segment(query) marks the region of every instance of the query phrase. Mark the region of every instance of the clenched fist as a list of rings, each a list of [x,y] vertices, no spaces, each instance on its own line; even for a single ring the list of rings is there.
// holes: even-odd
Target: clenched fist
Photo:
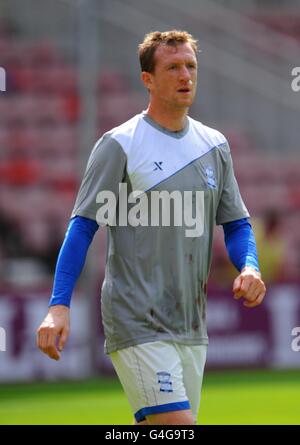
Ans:
[[[51,306],[47,315],[41,324],[37,331],[37,345],[41,351],[48,355],[51,358],[55,360],[60,360],[60,354],[63,349],[66,342],[69,334],[70,326],[69,307],[62,305]]]
[[[266,288],[264,283],[259,272],[247,265],[241,272],[239,276],[234,280],[233,287],[234,298],[238,299],[242,297],[247,301],[244,301],[244,306],[251,308],[261,304],[264,298],[266,292]]]

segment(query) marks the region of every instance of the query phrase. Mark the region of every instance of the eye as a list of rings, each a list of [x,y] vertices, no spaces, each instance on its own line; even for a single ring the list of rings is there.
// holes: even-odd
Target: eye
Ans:
[[[176,65],[171,65],[167,68],[170,70],[172,70],[176,69]]]

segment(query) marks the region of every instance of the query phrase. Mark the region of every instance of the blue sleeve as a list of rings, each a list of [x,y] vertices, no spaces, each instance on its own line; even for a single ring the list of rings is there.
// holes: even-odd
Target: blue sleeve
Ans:
[[[99,226],[96,222],[90,219],[79,216],[76,216],[71,219],[66,233],[65,238],[59,253],[55,272],[53,289],[51,298],[49,304],[49,306],[60,304],[67,306],[70,306],[71,299],[73,290],[84,265],[88,249]]]
[[[259,271],[259,266],[257,254],[256,243],[252,227],[247,218],[244,218],[224,224],[223,225],[226,249],[231,260],[235,267],[240,271],[246,266],[250,266]]]

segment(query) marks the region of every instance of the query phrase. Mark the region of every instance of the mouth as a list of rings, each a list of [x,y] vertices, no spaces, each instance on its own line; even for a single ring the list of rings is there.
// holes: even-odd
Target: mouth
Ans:
[[[177,92],[182,93],[189,93],[192,91],[188,88],[183,88],[185,87],[178,89]]]

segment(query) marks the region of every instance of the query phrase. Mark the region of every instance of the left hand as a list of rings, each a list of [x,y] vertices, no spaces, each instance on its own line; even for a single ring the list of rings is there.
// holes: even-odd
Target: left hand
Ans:
[[[244,306],[251,308],[261,304],[264,298],[266,291],[266,286],[261,278],[261,274],[250,266],[246,266],[237,277],[234,281],[233,286],[233,291],[235,300],[243,297],[246,301],[243,302]]]

